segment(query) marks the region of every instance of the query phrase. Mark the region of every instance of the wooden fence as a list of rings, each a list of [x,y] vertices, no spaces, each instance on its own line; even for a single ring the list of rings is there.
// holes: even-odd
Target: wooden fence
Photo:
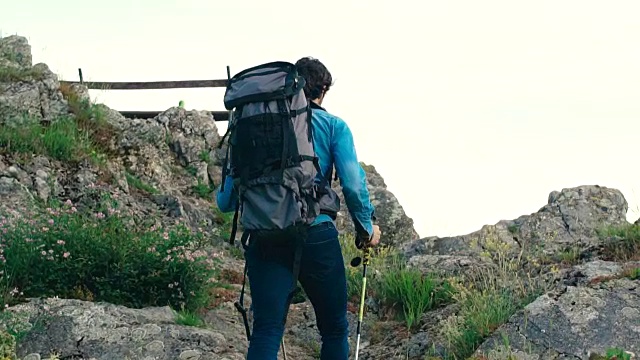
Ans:
[[[134,82],[85,82],[83,78],[82,69],[78,69],[80,81],[59,81],[63,84],[81,84],[85,86],[89,89],[100,90],[144,90],[167,89],[190,88],[201,88],[226,87],[227,83],[227,79],[217,80],[199,80],[177,81]],[[160,111],[119,111],[125,118],[152,118],[166,110]],[[227,121],[230,114],[226,111],[211,111],[215,121]]]

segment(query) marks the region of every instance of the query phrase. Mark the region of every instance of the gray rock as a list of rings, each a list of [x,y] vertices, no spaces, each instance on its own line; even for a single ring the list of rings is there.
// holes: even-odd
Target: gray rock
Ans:
[[[446,275],[455,275],[482,268],[493,267],[494,263],[489,259],[485,257],[475,256],[443,255],[417,255],[410,258],[407,263],[407,267],[413,267],[418,269],[424,273],[438,273]]]
[[[493,225],[487,225],[478,231],[465,235],[450,237],[429,237],[403,244],[402,250],[407,258],[421,254],[440,255],[475,256],[483,252],[494,254],[501,251],[510,256],[516,256],[522,251],[535,256],[554,255],[571,248],[576,248],[582,251],[597,250],[602,243],[596,232],[601,226],[629,224],[626,220],[627,203],[621,191],[595,185],[564,189],[560,192],[555,191],[550,194],[547,204],[537,212],[530,215],[524,215],[512,221],[501,221]]]
[[[617,347],[639,354],[640,348],[640,282],[621,279],[601,284],[598,288],[569,286],[564,293],[557,297],[546,295],[540,297],[516,315],[481,345],[475,354],[495,358],[506,358],[510,354],[514,354],[518,358],[548,359],[568,358],[587,359],[593,353],[604,354],[608,348]]]
[[[368,187],[370,194],[370,199],[376,210],[376,216],[382,233],[381,240],[381,245],[393,247],[419,238],[413,224],[413,220],[407,216],[396,197],[389,191],[382,177],[372,165],[361,164],[366,174]],[[356,231],[355,230],[339,181],[334,181],[332,184],[333,189],[337,192],[341,202],[341,210],[336,221],[339,231],[352,234]]]
[[[31,354],[31,356],[47,356],[56,350],[61,358],[76,356],[85,359],[144,359],[149,357],[155,359],[219,359],[224,356],[237,359],[241,354],[236,350],[227,348],[227,337],[237,336],[225,332],[223,328],[213,330],[176,325],[174,314],[168,307],[156,308],[134,309],[106,304],[100,304],[75,300],[48,299],[35,300],[12,307],[8,311],[28,315],[31,322],[41,320],[41,325],[33,328],[17,343],[17,355],[21,357]]]
[[[407,345],[407,357],[411,359],[423,357],[426,352],[431,345],[430,341],[427,334],[423,332],[419,332],[412,336],[409,341]]]
[[[31,47],[25,37],[14,35],[3,38],[0,38],[0,59],[6,60],[7,63],[12,63],[20,67],[32,67],[32,60]]]
[[[50,70],[46,64],[37,64],[32,67],[20,68],[16,70],[19,74],[20,82],[0,82],[0,123],[17,125],[29,118],[41,121],[53,122],[64,116],[68,115],[68,106],[60,90],[60,85],[57,76]]]

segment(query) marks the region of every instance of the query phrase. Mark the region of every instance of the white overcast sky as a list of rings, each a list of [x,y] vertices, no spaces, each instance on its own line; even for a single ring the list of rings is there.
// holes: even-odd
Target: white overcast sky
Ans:
[[[620,189],[630,204],[629,221],[639,218],[640,172],[637,141],[640,123],[640,1],[546,0],[532,1],[332,0],[311,2],[287,1],[136,0],[88,1],[5,0],[0,15],[0,30],[4,36],[17,33],[30,39],[35,62],[46,62],[62,79],[76,80],[79,66],[88,81],[146,81],[212,79],[225,78],[227,64],[233,73],[265,61],[284,60],[294,62],[302,56],[316,56],[328,66],[336,82],[325,103],[328,110],[343,118],[352,127],[360,159],[375,166],[415,223],[420,236],[465,234],[497,221],[531,213],[544,206],[551,191],[581,185],[599,185]],[[178,89],[149,91],[91,91],[96,100],[118,110],[164,110],[184,99],[187,109],[223,110],[223,89]]]

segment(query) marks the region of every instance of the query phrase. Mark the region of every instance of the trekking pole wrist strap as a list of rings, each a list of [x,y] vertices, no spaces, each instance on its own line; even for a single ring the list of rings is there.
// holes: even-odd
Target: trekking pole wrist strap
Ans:
[[[363,248],[365,244],[369,243],[372,239],[373,237],[373,233],[369,234],[368,232],[364,232],[360,233],[356,233],[356,237],[355,242],[356,242],[356,246],[359,250]]]

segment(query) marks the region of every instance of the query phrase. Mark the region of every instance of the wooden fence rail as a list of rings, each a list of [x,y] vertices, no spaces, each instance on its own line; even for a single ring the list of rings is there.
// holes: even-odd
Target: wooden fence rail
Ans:
[[[168,81],[142,82],[85,82],[83,78],[82,69],[78,69],[80,81],[60,81],[61,84],[80,84],[85,86],[89,89],[98,90],[146,90],[167,89],[190,88],[204,88],[227,87],[227,79],[207,80]],[[125,118],[152,118],[163,112],[164,111],[119,111]],[[228,111],[211,111],[215,121],[228,121]]]

